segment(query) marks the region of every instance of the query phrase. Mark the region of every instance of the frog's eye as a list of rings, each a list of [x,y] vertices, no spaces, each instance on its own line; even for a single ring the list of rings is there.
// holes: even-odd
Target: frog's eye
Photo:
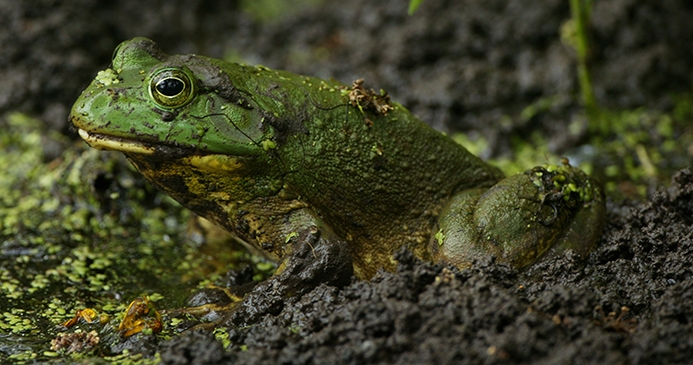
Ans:
[[[183,106],[189,102],[194,97],[194,84],[191,78],[187,73],[180,69],[163,69],[154,73],[150,79],[149,93],[154,102],[160,107],[164,109],[171,109]]]

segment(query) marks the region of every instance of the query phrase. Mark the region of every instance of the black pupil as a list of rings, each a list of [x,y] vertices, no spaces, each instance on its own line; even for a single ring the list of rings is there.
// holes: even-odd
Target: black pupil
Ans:
[[[167,78],[162,80],[157,83],[156,88],[162,95],[166,96],[171,97],[175,96],[179,94],[184,90],[185,86],[183,82],[179,79],[170,77],[172,78]]]

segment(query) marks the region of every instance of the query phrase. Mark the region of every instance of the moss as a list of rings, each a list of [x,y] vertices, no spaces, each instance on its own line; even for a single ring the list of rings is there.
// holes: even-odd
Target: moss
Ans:
[[[213,332],[216,339],[222,343],[223,348],[227,348],[231,345],[231,341],[228,330],[225,328],[215,328],[214,332]]]
[[[536,130],[527,137],[513,136],[511,140],[512,155],[498,157],[488,162],[498,167],[507,175],[515,174],[536,166],[548,163],[558,163],[563,156],[567,157],[571,164],[596,177],[603,183],[608,194],[617,201],[623,198],[644,198],[651,187],[660,184],[667,184],[673,172],[691,164],[693,157],[693,94],[683,94],[672,97],[675,102],[671,112],[663,112],[642,108],[627,110],[614,110],[598,109],[594,111],[592,117],[601,127],[585,138],[582,145],[565,151],[562,156],[550,151],[546,137]],[[477,156],[487,154],[488,145],[483,138],[469,137],[462,134],[456,134],[452,138]],[[545,98],[525,108],[519,119],[532,118],[546,111],[547,100],[551,98]],[[577,113],[565,132],[575,137],[588,117],[583,113]]]
[[[442,229],[439,229],[437,233],[435,234],[435,238],[438,243],[439,246],[442,246],[444,243],[446,237]]]
[[[644,196],[649,186],[657,184],[666,184],[673,172],[688,165],[693,157],[693,151],[690,147],[693,143],[693,114],[686,111],[693,102],[692,95],[682,95],[675,98],[676,103],[672,111],[667,113],[642,108],[631,110],[612,111],[608,110],[600,110],[597,118],[606,131],[591,139],[597,151],[594,155],[595,172],[606,184],[607,191],[613,198]]]

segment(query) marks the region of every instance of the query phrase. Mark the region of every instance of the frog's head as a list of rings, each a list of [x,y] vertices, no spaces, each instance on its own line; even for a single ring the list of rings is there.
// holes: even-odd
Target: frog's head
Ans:
[[[273,147],[272,130],[263,124],[263,114],[252,105],[252,101],[235,88],[228,69],[222,70],[217,61],[195,55],[169,56],[163,53],[153,41],[145,38],[134,38],[120,44],[114,53],[112,67],[100,72],[75,103],[70,114],[70,119],[82,138],[94,148],[122,151],[130,156],[139,155],[151,158],[166,159],[195,156],[200,161],[206,159],[220,162],[219,156],[258,156]],[[241,79],[243,72],[240,65],[237,73]]]
[[[247,86],[253,75],[247,67],[193,55],[169,56],[163,53],[153,41],[143,38],[136,38],[120,44],[114,53],[112,67],[100,72],[75,103],[70,114],[70,119],[82,138],[92,147],[123,152],[146,177],[177,200],[204,216],[217,221],[224,221],[234,202],[275,194],[282,187],[281,166],[276,161],[274,131],[265,121],[267,113],[255,103],[250,92],[240,90],[237,85]]]

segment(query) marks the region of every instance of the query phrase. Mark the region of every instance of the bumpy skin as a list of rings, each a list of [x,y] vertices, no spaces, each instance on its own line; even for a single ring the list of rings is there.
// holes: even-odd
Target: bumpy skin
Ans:
[[[370,278],[379,268],[394,269],[392,254],[404,245],[423,259],[448,260],[462,267],[485,255],[493,254],[500,260],[521,267],[543,257],[570,248],[584,254],[592,248],[600,234],[604,213],[604,198],[599,186],[582,172],[567,165],[534,169],[504,180],[501,173],[411,115],[403,106],[359,88],[263,67],[246,66],[193,55],[167,56],[153,42],[142,37],[123,42],[114,53],[112,68],[101,72],[75,103],[69,118],[92,147],[122,151],[149,180],[188,208],[222,226],[252,246],[285,264],[279,270],[285,272],[296,241],[309,234],[316,244],[334,246],[340,260],[353,260],[354,273],[361,278]],[[386,103],[391,109],[379,108]]]

